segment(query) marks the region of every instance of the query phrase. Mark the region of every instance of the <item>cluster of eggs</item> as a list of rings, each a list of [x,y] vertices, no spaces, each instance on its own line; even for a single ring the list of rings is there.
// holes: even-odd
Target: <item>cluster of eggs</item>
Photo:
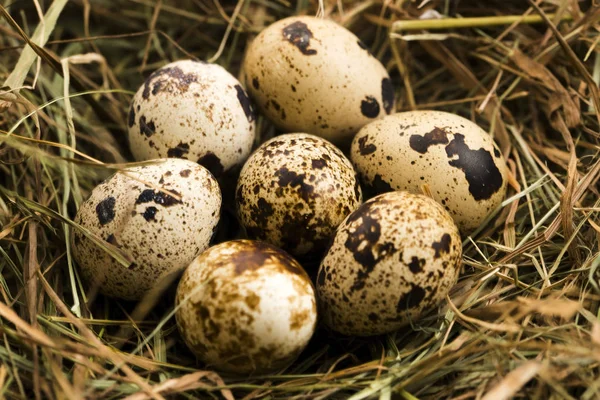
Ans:
[[[395,112],[394,89],[386,70],[355,35],[331,21],[308,17],[292,17],[277,22],[262,31],[250,46],[244,61],[244,78],[248,91],[222,67],[195,61],[176,61],[154,72],[134,96],[128,117],[130,149],[137,160],[154,162],[120,171],[96,188],[79,209],[75,221],[83,228],[72,233],[72,248],[83,277],[108,295],[133,300],[141,298],[167,278],[184,270],[175,298],[177,325],[186,344],[201,360],[220,370],[241,373],[271,372],[289,365],[305,347],[316,329],[317,314],[328,328],[347,335],[367,336],[392,332],[439,304],[456,282],[461,266],[461,235],[474,230],[505,196],[507,171],[503,157],[487,133],[467,119],[440,111]],[[218,179],[236,166],[242,166],[235,190],[237,213],[248,239],[226,241],[209,247],[220,219],[222,197]],[[256,132],[254,105],[284,133],[261,144],[251,155]],[[294,257],[303,260],[318,257],[320,264],[314,283]],[[128,268],[108,254],[107,247],[130,261]],[[349,147],[349,158],[336,145]],[[363,203],[363,190],[373,197]]]

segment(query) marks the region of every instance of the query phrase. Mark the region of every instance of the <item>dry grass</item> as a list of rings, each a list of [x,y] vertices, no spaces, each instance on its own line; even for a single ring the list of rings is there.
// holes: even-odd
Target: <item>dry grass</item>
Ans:
[[[0,398],[165,398],[177,393],[178,398],[440,399],[567,398],[600,398],[600,223],[599,219],[600,135],[600,5],[597,0],[481,1],[325,1],[321,10],[317,1],[257,0],[234,1],[184,0],[93,0],[55,1],[25,0],[0,8],[0,90]],[[292,14],[321,12],[357,33],[387,67],[396,86],[400,110],[431,108],[455,112],[475,120],[495,137],[509,161],[512,177],[508,198],[487,225],[464,241],[464,273],[444,305],[407,329],[388,336],[368,339],[340,338],[321,329],[298,362],[281,374],[240,379],[203,370],[179,338],[173,321],[172,288],[155,307],[116,301],[88,291],[81,283],[67,244],[75,209],[99,181],[131,159],[125,141],[125,114],[133,92],[151,71],[169,61],[189,57],[213,60],[237,74],[248,41],[268,23]],[[269,123],[259,120],[263,137],[274,134]],[[449,16],[453,19],[418,19],[423,16]]]

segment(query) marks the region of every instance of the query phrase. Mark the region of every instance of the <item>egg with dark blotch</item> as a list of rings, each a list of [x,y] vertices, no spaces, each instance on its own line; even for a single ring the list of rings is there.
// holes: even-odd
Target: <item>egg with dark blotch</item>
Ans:
[[[317,292],[323,321],[332,330],[348,335],[365,336],[389,333],[417,320],[422,313],[436,307],[446,296],[457,280],[460,271],[462,250],[459,232],[450,215],[435,201],[425,196],[399,191],[380,195],[366,202],[348,217],[339,227],[332,244],[320,266],[317,279]]]
[[[269,242],[297,256],[309,253],[316,254],[323,250],[337,227],[347,215],[362,203],[362,192],[352,165],[342,152],[326,140],[309,134],[298,133],[282,135],[265,142],[250,157],[243,167],[237,184],[236,199],[239,218],[249,237]]]
[[[255,137],[255,115],[253,107],[241,83],[222,67],[218,65],[189,60],[182,60],[168,64],[152,73],[134,96],[129,110],[128,121],[130,147],[135,158],[140,161],[165,157],[190,159],[206,167],[217,177],[237,165],[241,165],[250,154]]]
[[[292,363],[302,351],[314,333],[317,319],[316,299],[311,281],[300,265],[286,253],[266,243],[246,240],[237,240],[222,243],[207,250],[186,269],[177,289],[176,300],[176,322],[182,336],[188,346],[208,367],[238,374],[258,374],[278,371]]]
[[[457,115],[439,111],[413,111],[394,114],[363,127],[354,138],[351,149],[351,159],[367,191],[376,194],[394,190],[405,190],[415,193],[421,193],[425,184],[431,194],[452,216],[463,234],[467,234],[478,228],[488,215],[502,203],[506,193],[508,169],[504,158],[490,135],[473,122]]]
[[[349,30],[330,20],[306,16],[296,16],[277,21],[263,30],[250,45],[243,65],[247,88],[262,113],[281,129],[288,132],[305,132],[317,135],[338,144],[349,142],[354,134],[365,124],[395,111],[395,89],[385,68],[368,50],[364,43]]]
[[[123,265],[89,238],[79,229],[72,229],[72,252],[84,280],[92,286],[97,286],[105,295],[131,300],[140,299],[149,291],[161,284],[163,279],[184,269],[196,257],[207,248],[216,228],[220,216],[221,194],[218,183],[207,169],[191,161],[178,159],[162,159],[153,164],[129,168],[115,174],[95,188],[88,199],[81,204],[74,221],[81,226],[122,253],[131,263],[127,266]]]

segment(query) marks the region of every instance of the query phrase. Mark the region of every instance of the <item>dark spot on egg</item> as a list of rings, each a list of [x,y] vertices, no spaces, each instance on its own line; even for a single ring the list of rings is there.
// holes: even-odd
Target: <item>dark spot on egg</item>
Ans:
[[[272,205],[262,197],[258,199],[256,206],[251,207],[250,211],[250,215],[252,220],[257,226],[260,230],[262,238],[262,234],[267,227],[269,219],[274,213]],[[248,232],[249,234],[254,233],[250,236],[258,237],[255,232]]]
[[[372,312],[368,314],[368,318],[370,321],[375,323],[379,321],[380,318],[379,317],[377,314]]]
[[[361,155],[368,155],[373,153],[376,151],[377,147],[372,143],[367,144],[369,137],[370,136],[366,135],[361,137],[358,140],[359,147],[359,151]]]
[[[152,136],[155,133],[156,129],[154,122],[152,121],[147,122],[146,118],[145,116],[141,116],[139,120],[140,129],[140,133],[148,137]]]
[[[287,167],[282,167],[274,173],[278,180],[278,185],[281,187],[289,186],[294,188],[298,188],[298,192],[302,199],[308,202],[314,193],[314,186],[310,185],[305,182],[306,177],[306,173],[298,174],[294,171],[290,171]]]
[[[424,154],[427,152],[429,147],[433,145],[443,144],[447,144],[449,140],[447,136],[449,134],[442,128],[435,127],[431,132],[429,132],[422,136],[420,135],[412,135],[409,140],[409,144],[411,148],[419,153]]]
[[[306,322],[311,320],[310,310],[306,309],[300,311],[292,311],[290,318],[290,330],[293,331],[301,329],[306,323]]]
[[[495,147],[494,148],[494,156],[497,158],[499,158],[501,155],[500,151]]]
[[[143,99],[148,99],[151,93],[155,95],[163,90],[167,90],[172,93],[183,93],[187,91],[192,83],[197,82],[197,76],[193,73],[185,74],[182,69],[177,66],[165,67],[157,70],[150,75],[144,84],[144,89],[142,95]]]
[[[198,159],[197,163],[207,168],[214,176],[218,177],[222,175],[224,171],[224,168],[221,162],[220,158],[213,153],[209,151],[205,155]]]
[[[181,201],[172,196],[161,191],[156,191],[152,189],[145,189],[138,197],[135,204],[142,204],[146,203],[151,202],[161,205],[164,207],[169,207],[181,203]],[[168,190],[172,193],[179,196],[179,193],[173,190]]]
[[[266,108],[268,109],[270,104],[275,110],[275,111],[279,113],[281,119],[284,120],[287,118],[286,112],[285,111],[276,100],[271,100],[266,104]]]
[[[158,210],[156,207],[151,206],[146,208],[143,214],[143,218],[147,221],[155,221],[155,217]]]
[[[393,84],[389,78],[384,78],[381,83],[382,97],[383,107],[387,115],[389,115],[393,109],[395,100],[395,92]]]
[[[234,86],[237,92],[237,97],[239,102],[242,107],[249,123],[255,120],[255,112],[251,102],[248,96],[243,88],[239,84]]]
[[[426,260],[422,258],[419,258],[415,256],[411,257],[411,261],[408,265],[409,268],[411,272],[415,274],[423,271],[423,266],[424,266],[426,262]]]
[[[450,160],[448,165],[461,169],[464,173],[469,185],[469,191],[476,201],[488,199],[502,187],[503,181],[502,175],[495,164],[492,155],[487,151],[482,148],[475,150],[470,149],[466,144],[464,135],[460,134],[454,134],[454,138],[446,147],[446,153],[448,157],[458,156],[458,158]]]
[[[361,101],[361,112],[365,117],[370,118],[375,118],[379,115],[380,111],[380,107],[375,97],[371,96],[366,96],[364,100]]]
[[[256,310],[258,306],[260,303],[260,297],[254,293],[252,292],[245,297],[245,302],[248,307],[252,310]]]
[[[186,143],[180,142],[176,147],[168,149],[167,156],[171,158],[181,158],[185,156],[189,151],[190,146]]]
[[[379,261],[386,256],[393,254],[396,250],[393,244],[388,242],[380,243],[381,231],[381,227],[379,223],[379,211],[374,208],[374,202],[369,202],[364,204],[348,217],[346,222],[348,235],[344,245],[352,253],[353,258],[364,268],[358,271],[354,282],[350,289],[352,291],[360,290],[365,286],[366,280]]]
[[[180,173],[179,173],[181,177],[186,178],[190,176],[191,172],[191,170],[190,169],[187,169],[180,171]]]
[[[259,246],[253,246],[249,248],[242,248],[231,255],[231,261],[235,266],[235,270],[236,274],[240,275],[248,271],[253,271],[261,268],[268,259],[271,258],[271,254],[260,250]]]
[[[131,129],[135,123],[136,114],[134,108],[133,104],[132,104],[129,111],[128,118],[128,125]]]
[[[402,313],[408,310],[419,306],[421,302],[424,298],[426,293],[423,288],[412,283],[411,284],[411,288],[409,292],[402,295],[397,303],[396,310],[398,313]]]
[[[318,52],[314,49],[309,49],[310,41],[313,37],[313,35],[306,24],[300,21],[297,21],[285,27],[282,31],[283,36],[285,40],[289,42],[299,49],[304,55],[314,55]]]
[[[114,208],[116,203],[116,199],[114,197],[110,196],[100,202],[96,207],[96,212],[99,223],[102,225],[108,224],[110,222],[115,218],[115,212]]]
[[[164,207],[168,207],[172,206],[176,204],[180,204],[183,202],[180,200],[178,200],[174,197],[161,191],[157,191],[154,195],[154,201],[155,203],[163,206]],[[179,197],[181,195],[177,192],[173,190],[168,190]]]
[[[142,191],[142,192],[138,197],[135,204],[140,204],[149,202],[153,201],[155,192],[151,189],[146,189]]]
[[[436,251],[435,252],[434,258],[438,258],[440,257],[442,253],[449,253],[450,251],[451,241],[451,237],[449,234],[445,233],[442,237],[439,242],[435,242],[432,244],[432,248]]]
[[[260,87],[259,81],[257,77],[254,77],[252,80],[252,85],[254,88],[254,89],[258,90]]]
[[[313,169],[322,169],[326,167],[327,166],[327,162],[326,160],[321,158],[322,159],[313,159],[311,163]]]

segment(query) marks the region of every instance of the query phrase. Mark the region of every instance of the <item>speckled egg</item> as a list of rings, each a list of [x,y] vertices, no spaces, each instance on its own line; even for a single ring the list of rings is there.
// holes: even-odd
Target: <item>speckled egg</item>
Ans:
[[[434,307],[443,300],[457,280],[461,264],[461,240],[458,230],[451,217],[440,205],[429,197],[398,191],[380,195],[366,202],[348,217],[339,227],[331,247],[320,265],[317,280],[317,292],[323,319],[328,327],[338,332],[349,335],[365,336],[389,333],[415,320],[425,311]]]
[[[351,158],[366,188],[370,187],[375,194],[395,190],[404,190],[421,194],[423,185],[427,185],[432,197],[443,205],[450,213],[463,233],[468,234],[479,226],[490,212],[500,205],[505,196],[507,183],[507,167],[503,157],[490,135],[469,120],[454,114],[438,111],[414,111],[394,114],[365,126],[354,138],[351,150]]]
[[[130,107],[128,120],[130,148],[137,161],[168,157],[189,159],[197,162],[206,167],[217,177],[234,166],[243,163],[250,153],[255,137],[255,114],[250,101],[244,89],[236,79],[219,65],[187,60],[169,63],[151,74],[135,95]]]
[[[250,45],[244,63],[244,69],[248,90],[262,113],[281,129],[290,132],[307,132],[323,137],[337,144],[349,140],[365,124],[393,112],[395,108],[395,94],[393,85],[385,68],[368,50],[366,46],[350,31],[330,20],[306,16],[297,16],[280,20],[264,29]]]
[[[241,374],[258,374],[280,370],[294,361],[307,344],[314,332],[317,318],[316,300],[312,283],[300,265],[286,253],[266,243],[246,240],[237,240],[222,243],[207,250],[187,268],[178,286],[176,298],[177,307],[176,320],[181,335],[191,350],[211,368]]]
[[[72,251],[84,279],[93,286],[98,285],[103,294],[130,300],[139,299],[168,275],[182,270],[208,246],[220,216],[221,195],[218,183],[207,169],[191,161],[179,159],[164,159],[155,164],[133,167],[117,173],[95,188],[88,199],[81,204],[74,221],[120,251],[131,263],[127,266],[122,265],[78,229],[72,229]]]
[[[343,219],[362,203],[362,192],[352,165],[342,152],[326,140],[309,134],[298,133],[278,136],[266,142],[252,154],[242,169],[237,186],[236,199],[239,217],[242,224],[250,237],[266,241],[284,249],[295,255],[302,255],[312,252],[322,251]]]

